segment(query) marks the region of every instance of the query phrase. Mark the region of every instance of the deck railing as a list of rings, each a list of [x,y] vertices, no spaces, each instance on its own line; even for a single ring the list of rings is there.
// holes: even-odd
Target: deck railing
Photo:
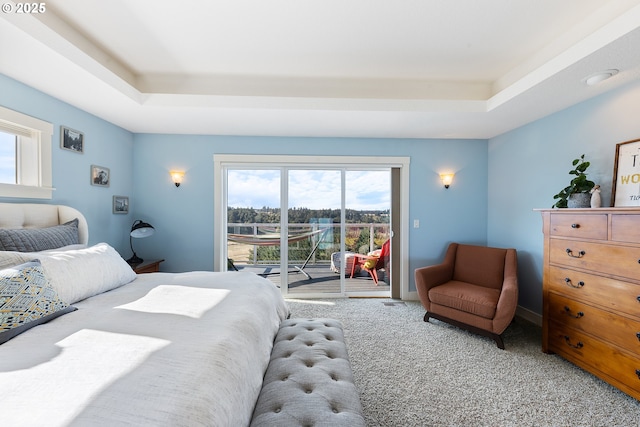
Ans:
[[[304,256],[308,256],[314,246],[318,243],[318,239],[323,239],[318,248],[312,255],[308,262],[310,264],[326,264],[331,262],[331,252],[338,252],[340,248],[340,224],[330,223],[314,223],[308,224],[288,223],[289,234],[296,234],[331,228],[332,232],[315,234],[309,238],[310,244],[308,248],[304,247],[302,241],[289,244],[290,253],[301,253],[301,251],[291,251],[292,246],[307,250]],[[365,253],[378,249],[389,237],[390,224],[378,223],[347,223],[346,228],[346,250],[350,252]],[[255,265],[279,263],[279,259],[260,259],[257,245],[247,244],[240,244],[229,241],[228,245],[229,257],[240,263],[244,262]],[[279,233],[281,227],[276,223],[228,223],[228,233],[255,236],[267,233]],[[245,247],[247,251],[246,256],[241,257],[237,251],[232,252],[232,248]],[[368,242],[361,242],[360,235],[367,229],[369,237]],[[289,260],[291,264],[304,262],[306,259],[291,259],[291,254]]]

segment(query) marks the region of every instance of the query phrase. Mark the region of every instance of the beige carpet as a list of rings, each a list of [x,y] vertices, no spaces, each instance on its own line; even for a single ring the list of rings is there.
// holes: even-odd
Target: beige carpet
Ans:
[[[544,354],[540,349],[541,333],[539,327],[518,319],[504,332],[505,350],[498,349],[493,340],[475,335],[434,320],[423,322],[424,311],[417,301],[389,305],[390,300],[372,299],[338,299],[334,300],[288,300],[293,317],[326,317],[339,319],[343,324],[350,358],[368,426],[640,426],[640,402],[619,391],[557,356]]]

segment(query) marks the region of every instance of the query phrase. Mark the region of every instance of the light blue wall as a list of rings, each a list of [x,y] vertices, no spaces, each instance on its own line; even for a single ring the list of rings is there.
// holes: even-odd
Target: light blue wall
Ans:
[[[134,136],[135,217],[151,222],[157,230],[152,237],[135,242],[139,255],[151,258],[164,258],[163,271],[209,270],[213,268],[213,226],[214,222],[213,201],[213,158],[215,154],[328,155],[407,156],[411,158],[410,171],[410,219],[420,219],[420,228],[410,229],[409,272],[418,267],[439,261],[447,244],[451,241],[485,244],[487,216],[487,142],[483,140],[414,140],[390,139],[300,138],[202,136],[139,134]],[[445,190],[437,174],[445,168],[457,172],[451,189]],[[186,171],[185,180],[179,188],[173,186],[168,171],[175,168]],[[411,291],[415,289],[411,272]]]
[[[640,138],[640,120],[637,115],[640,102],[640,83],[636,83],[592,99],[490,140],[488,147],[488,244],[494,246],[510,246],[518,249],[519,263],[520,305],[538,313],[542,313],[542,262],[543,240],[541,215],[532,210],[538,208],[550,208],[554,202],[553,196],[568,184],[571,178],[568,172],[571,167],[571,161],[584,153],[591,164],[588,177],[602,186],[603,206],[609,206],[616,143]]]
[[[84,212],[89,222],[91,243],[105,241],[115,246],[125,258],[129,256],[128,231],[134,219],[142,218],[157,227],[154,237],[136,241],[136,249],[143,257],[165,257],[164,271],[211,270],[213,265],[213,155],[217,153],[264,154],[407,156],[411,158],[410,191],[410,220],[419,219],[422,227],[410,230],[409,271],[417,267],[439,261],[448,242],[457,241],[517,248],[519,252],[520,284],[520,305],[541,314],[542,235],[540,215],[532,209],[551,207],[553,195],[567,184],[569,166],[572,159],[583,153],[592,162],[591,177],[602,186],[603,204],[609,205],[615,144],[640,137],[640,122],[636,114],[640,99],[640,83],[635,83],[585,102],[490,140],[431,140],[241,137],[134,134],[0,74],[0,105],[53,123],[53,179],[56,190],[52,201],[0,199],[6,201],[68,204]],[[60,124],[84,131],[86,140],[84,155],[58,149]],[[92,163],[111,168],[112,180],[109,189],[89,185],[89,168]],[[124,216],[111,214],[112,195],[130,196],[132,213]],[[448,191],[443,189],[437,173],[444,169],[457,171],[454,183]],[[172,185],[168,173],[173,168],[187,171],[184,184],[178,189]]]
[[[107,242],[120,251],[129,251],[128,233],[132,222],[131,215],[112,214],[112,195],[131,196],[133,163],[132,152],[133,134],[114,125],[0,74],[0,105],[51,123],[55,129],[52,137],[53,179],[54,192],[52,200],[16,199],[0,198],[0,201],[62,204],[71,206],[83,212],[88,221],[90,232],[90,243]],[[80,154],[60,148],[60,125],[64,125],[84,133],[85,141],[84,153]],[[108,167],[111,173],[111,182],[108,188],[98,187],[90,185],[90,168],[92,164]]]
[[[410,220],[420,219],[420,229],[410,229],[409,267],[411,272],[417,267],[439,261],[447,244],[451,241],[485,244],[487,237],[487,140],[431,140],[245,137],[133,134],[83,111],[5,76],[0,75],[0,105],[50,122],[54,125],[53,146],[53,182],[56,189],[52,200],[0,199],[4,201],[66,204],[81,210],[89,222],[91,244],[103,241],[110,243],[127,259],[131,254],[128,244],[128,230],[135,219],[142,219],[153,224],[158,231],[151,238],[135,240],[136,251],[145,258],[166,258],[161,269],[168,271],[210,270],[213,266],[213,157],[215,153],[258,154],[405,156],[411,157],[410,190]],[[59,149],[60,124],[85,132],[85,153],[81,154]],[[89,184],[89,170],[92,163],[111,169],[111,184],[109,188],[96,187]],[[111,213],[112,195],[130,196],[131,212],[127,215],[115,215]],[[175,168],[187,171],[184,184],[178,189],[171,183],[168,171]],[[456,171],[454,183],[448,191],[443,188],[438,175],[443,169]],[[411,273],[411,290],[415,290]]]

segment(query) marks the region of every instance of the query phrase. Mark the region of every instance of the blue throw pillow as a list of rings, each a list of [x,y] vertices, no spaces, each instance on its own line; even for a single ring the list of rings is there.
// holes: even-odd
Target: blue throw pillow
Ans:
[[[34,260],[17,266],[0,270],[0,344],[6,342],[33,327],[47,322],[62,315],[77,310],[58,298],[57,292],[51,286],[39,261]]]

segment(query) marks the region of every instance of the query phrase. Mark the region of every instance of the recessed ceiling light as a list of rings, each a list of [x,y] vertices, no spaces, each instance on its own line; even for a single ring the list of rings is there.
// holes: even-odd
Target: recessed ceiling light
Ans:
[[[620,70],[614,69],[607,70],[592,74],[584,79],[585,84],[591,86],[599,83],[617,74]]]

